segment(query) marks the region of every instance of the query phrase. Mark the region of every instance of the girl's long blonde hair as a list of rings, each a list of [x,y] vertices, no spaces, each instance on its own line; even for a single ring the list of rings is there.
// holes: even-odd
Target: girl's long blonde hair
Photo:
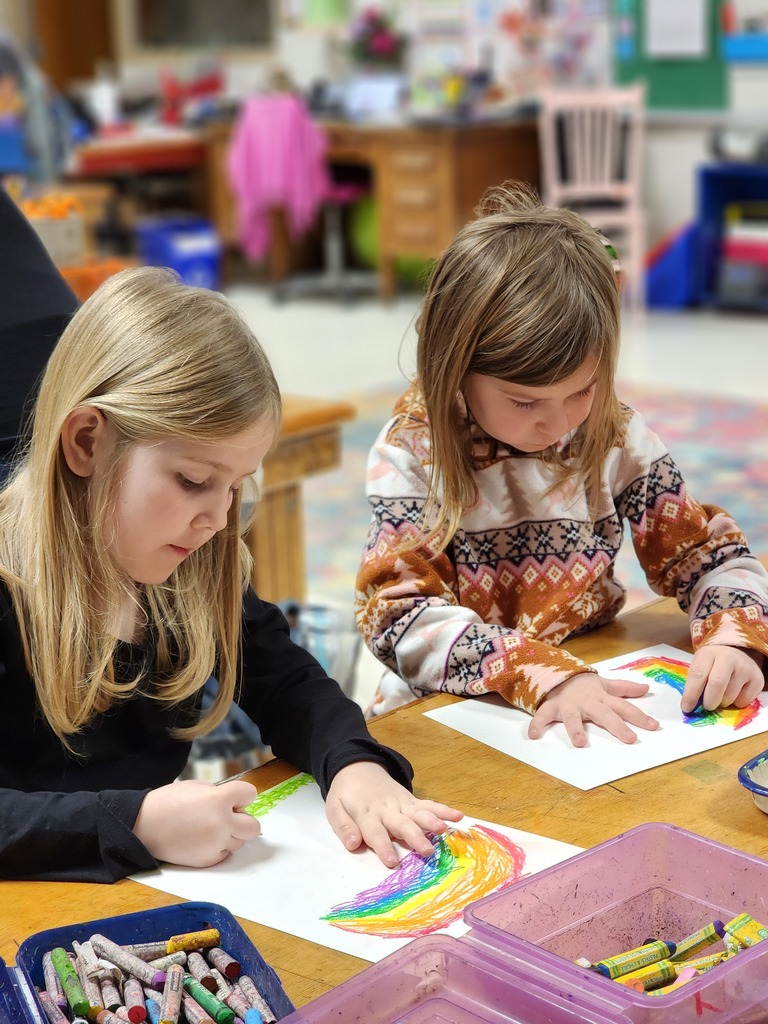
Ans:
[[[547,452],[556,467],[556,484],[571,475],[584,482],[591,502],[596,501],[603,461],[621,433],[621,411],[613,388],[620,331],[620,300],[615,270],[604,239],[584,219],[569,210],[544,207],[530,187],[511,181],[487,191],[478,209],[479,218],[468,223],[439,258],[432,273],[418,321],[417,381],[429,419],[432,467],[424,519],[425,537],[438,551],[446,548],[457,529],[462,515],[478,498],[468,420],[460,396],[466,375],[473,372],[531,387],[552,385],[572,375],[590,355],[598,360],[595,396],[589,416],[580,429],[567,461]]]
[[[175,705],[196,693],[215,670],[220,689],[214,705],[198,723],[176,730],[178,738],[189,739],[208,731],[223,720],[237,686],[244,590],[253,566],[241,536],[239,491],[229,509],[227,526],[182,563],[163,585],[134,585],[110,555],[114,501],[127,455],[135,444],[180,439],[206,443],[228,438],[262,422],[278,431],[281,417],[280,393],[266,355],[233,306],[218,293],[181,284],[171,271],[140,267],[113,276],[78,310],[63,334],[47,366],[35,408],[28,450],[0,498],[0,577],[8,586],[19,621],[27,667],[35,683],[39,706],[50,727],[65,744],[117,700],[131,696],[142,678],[119,682],[113,669],[121,609],[132,600],[146,632],[157,639],[157,662],[150,689],[155,699]],[[116,437],[114,456],[101,473],[85,479],[71,472],[62,453],[61,431],[70,412],[85,405],[101,409]]]

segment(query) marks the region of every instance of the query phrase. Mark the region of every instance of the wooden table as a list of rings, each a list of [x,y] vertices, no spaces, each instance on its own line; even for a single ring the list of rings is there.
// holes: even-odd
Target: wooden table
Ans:
[[[371,172],[373,193],[378,205],[378,253],[379,291],[383,298],[391,298],[396,288],[395,260],[400,256],[435,257],[447,246],[459,229],[474,216],[474,209],[487,188],[513,177],[539,187],[539,152],[536,120],[529,116],[489,122],[417,124],[359,124],[348,122],[322,122],[328,141],[327,157],[331,163],[365,165]],[[207,175],[208,213],[226,244],[234,245],[237,239],[235,206],[225,169],[232,126],[222,122],[206,128],[208,144]],[[268,259],[271,279],[278,282],[291,271],[291,242],[279,218],[272,217],[272,246]]]
[[[765,735],[752,737],[584,792],[444,727],[422,715],[425,710],[460,699],[442,695],[416,702],[374,722],[371,728],[378,739],[405,752],[416,769],[417,793],[461,807],[469,815],[538,833],[585,847],[598,843],[645,821],[669,821],[713,839],[768,858],[768,821],[735,779],[736,768],[767,745]],[[67,883],[0,882],[0,956],[12,963],[19,943],[33,932],[85,920],[178,903],[178,898],[127,880],[108,886]],[[368,966],[367,962],[240,918],[242,925],[267,961],[275,967],[291,1000],[299,1007]],[[671,600],[654,602],[619,618],[614,624],[565,646],[592,662],[663,642],[690,650],[686,618]],[[263,790],[294,773],[285,762],[273,761],[248,775]]]
[[[306,568],[302,484],[306,477],[338,466],[341,458],[341,424],[357,415],[355,407],[350,402],[284,394],[282,426],[277,446],[263,461],[264,477],[261,498],[257,505],[246,539],[254,559],[254,587],[261,598],[273,602],[304,599],[306,595]]]

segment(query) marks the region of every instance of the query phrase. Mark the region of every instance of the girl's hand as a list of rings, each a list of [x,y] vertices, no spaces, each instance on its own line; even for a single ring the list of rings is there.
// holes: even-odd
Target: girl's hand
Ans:
[[[694,654],[688,673],[681,701],[681,710],[685,713],[691,713],[700,703],[705,710],[733,706],[741,708],[749,705],[763,689],[764,681],[762,669],[763,655],[759,652],[727,646],[705,645]]]
[[[383,767],[375,763],[362,761],[346,766],[334,776],[326,800],[326,814],[329,822],[346,849],[353,851],[364,845],[372,849],[385,866],[394,868],[399,864],[399,858],[391,840],[395,838],[424,857],[430,856],[435,850],[424,832],[441,833],[447,830],[446,821],[457,822],[463,817],[462,812],[441,803],[418,799],[389,775]]]
[[[528,729],[528,738],[538,739],[546,726],[557,721],[563,722],[570,740],[574,747],[583,747],[588,743],[583,722],[590,721],[606,730],[624,743],[634,743],[638,737],[626,723],[651,731],[658,728],[659,722],[623,698],[640,697],[648,691],[648,685],[626,680],[605,679],[592,672],[585,672],[572,677],[552,689],[546,696],[534,714]]]
[[[258,820],[241,810],[256,798],[257,790],[252,784],[239,780],[216,785],[198,780],[188,780],[173,783],[152,791],[145,797],[133,827],[134,833],[157,860],[192,867],[208,867],[224,860],[246,842],[260,836],[261,828]]]

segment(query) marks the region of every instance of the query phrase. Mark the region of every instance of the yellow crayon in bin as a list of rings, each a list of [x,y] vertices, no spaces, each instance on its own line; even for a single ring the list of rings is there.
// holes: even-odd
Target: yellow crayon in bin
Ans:
[[[167,941],[167,953],[169,954],[181,951],[187,952],[207,948],[215,947],[220,945],[220,934],[218,929],[210,928],[173,936]]]
[[[597,971],[607,977],[615,979],[646,966],[670,957],[677,951],[674,942],[667,943],[659,940],[655,940],[618,955],[602,959],[594,965]]]
[[[754,920],[748,913],[742,913],[724,926],[726,931],[744,948],[748,948],[768,937],[768,928]]]
[[[697,972],[702,973],[718,965],[731,955],[725,951],[721,951],[701,957],[690,959],[683,962],[674,962],[678,973],[689,967],[695,968]]]
[[[675,961],[681,961],[694,955],[723,938],[725,931],[725,927],[721,921],[715,920],[687,937],[677,944],[676,952],[669,958]]]
[[[633,987],[635,982],[640,982],[645,991],[657,988],[677,979],[676,965],[668,959],[664,959],[639,969],[616,979],[621,984],[626,984]]]

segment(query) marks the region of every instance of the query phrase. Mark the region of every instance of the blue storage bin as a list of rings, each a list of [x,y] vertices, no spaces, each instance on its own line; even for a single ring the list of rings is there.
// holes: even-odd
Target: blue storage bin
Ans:
[[[4,961],[0,957],[0,1024],[30,1024],[26,1014],[25,1001],[19,989],[18,975],[6,966]]]
[[[646,293],[648,306],[652,308],[666,308],[671,309],[689,307],[696,304],[696,289],[695,284],[698,235],[698,226],[693,223],[683,228],[672,240],[648,268],[646,275]]]
[[[136,229],[139,255],[144,264],[168,267],[176,271],[186,284],[218,290],[220,283],[221,244],[216,230],[209,221],[199,217],[178,215],[180,216],[161,216],[142,219]]]
[[[31,165],[29,156],[26,151],[24,136],[22,127],[7,120],[0,119],[0,174],[24,174],[30,171]]]
[[[222,948],[240,962],[243,974],[250,976],[278,1020],[293,1012],[294,1007],[284,990],[276,971],[267,964],[234,917],[221,905],[202,902],[190,902],[123,915],[115,916],[38,932],[23,941],[16,955],[16,970],[22,977],[16,982],[27,983],[31,991],[44,985],[42,959],[45,953],[58,946],[70,948],[73,940],[84,943],[93,933],[100,933],[118,944],[138,943],[164,939],[180,934],[212,927],[220,931]],[[9,982],[8,1019],[11,1024],[28,1024],[36,1019],[28,1007],[23,1007],[23,997],[13,991],[13,970],[6,970],[6,977],[0,976],[0,1022],[5,1008],[2,998],[5,981]],[[41,1005],[34,999],[42,1021],[46,1019]]]

